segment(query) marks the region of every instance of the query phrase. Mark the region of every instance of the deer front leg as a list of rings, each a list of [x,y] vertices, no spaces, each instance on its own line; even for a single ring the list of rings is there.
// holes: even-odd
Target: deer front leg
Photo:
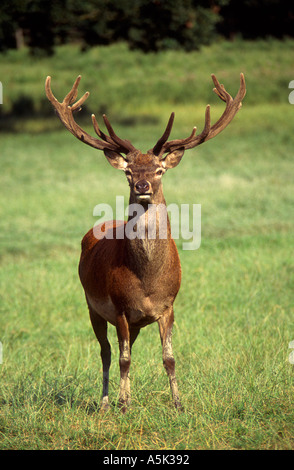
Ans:
[[[102,410],[107,410],[109,407],[108,389],[109,383],[109,370],[111,362],[111,348],[107,338],[107,322],[102,318],[93,310],[88,302],[90,317],[93,328],[98,341],[99,341],[101,349],[101,356],[103,368],[103,385],[101,407]]]
[[[117,321],[116,326],[119,344],[120,356],[119,360],[120,372],[120,383],[119,404],[123,413],[127,412],[127,406],[129,405],[131,396],[130,389],[130,385],[129,372],[131,360],[131,353],[130,351],[131,347],[129,326],[124,314],[122,314],[117,317]]]
[[[172,330],[174,319],[174,315],[173,308],[169,309],[158,321],[160,336],[162,344],[162,349],[163,363],[167,373],[169,380],[173,399],[176,409],[183,409],[180,401],[178,389],[177,382],[175,374],[175,360],[173,355],[172,346]]]

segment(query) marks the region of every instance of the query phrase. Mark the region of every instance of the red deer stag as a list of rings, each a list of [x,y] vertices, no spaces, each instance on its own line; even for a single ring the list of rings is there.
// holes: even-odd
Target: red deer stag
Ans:
[[[111,349],[107,337],[107,321],[116,327],[119,344],[120,386],[119,403],[124,413],[130,401],[130,388],[129,371],[131,360],[131,348],[142,327],[157,321],[162,345],[163,364],[168,375],[173,399],[176,408],[181,408],[175,372],[175,362],[172,349],[172,330],[174,319],[173,304],[180,287],[181,279],[181,266],[176,245],[172,237],[167,213],[162,211],[153,220],[156,227],[156,236],[151,239],[145,231],[144,237],[128,237],[123,228],[123,236],[116,237],[119,228],[126,227],[126,222],[111,221],[100,227],[103,236],[95,236],[95,228],[90,230],[82,239],[82,250],[79,268],[80,279],[84,289],[93,328],[100,345],[103,370],[103,387],[101,407],[105,409],[109,406],[108,397],[109,369],[111,361]],[[74,120],[73,112],[78,111],[88,96],[88,92],[75,103],[77,91],[81,76],[77,78],[71,90],[60,104],[51,92],[51,77],[46,78],[46,93],[62,123],[73,135],[86,144],[103,151],[110,164],[115,168],[124,171],[130,187],[130,203],[140,204],[143,209],[143,226],[147,226],[148,214],[152,205],[165,205],[161,178],[166,171],[177,166],[180,162],[185,150],[193,148],[219,134],[232,120],[239,109],[246,92],[244,77],[241,73],[239,90],[234,100],[213,74],[214,91],[226,104],[225,110],[217,122],[211,126],[210,119],[210,105],[206,109],[204,130],[197,136],[195,126],[189,138],[168,141],[174,119],[174,112],[170,117],[165,131],[152,149],[145,154],[138,150],[127,140],[118,138],[105,114],[103,118],[109,135],[101,131],[94,115],[92,115],[93,126],[99,138],[94,138],[82,129]],[[158,226],[160,217],[164,217],[167,225],[167,235],[165,239],[158,236]],[[108,230],[112,230],[112,237],[107,237]],[[133,219],[130,213],[129,220]]]

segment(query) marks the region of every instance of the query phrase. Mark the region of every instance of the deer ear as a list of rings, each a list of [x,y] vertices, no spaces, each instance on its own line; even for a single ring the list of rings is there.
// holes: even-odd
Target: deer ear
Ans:
[[[181,159],[184,154],[185,149],[183,148],[176,150],[168,154],[162,160],[161,159],[162,165],[165,169],[170,169],[175,167],[180,163]]]
[[[109,163],[115,168],[121,170],[125,169],[127,165],[127,161],[125,159],[122,155],[114,151],[107,149],[106,150],[105,148],[104,153]]]

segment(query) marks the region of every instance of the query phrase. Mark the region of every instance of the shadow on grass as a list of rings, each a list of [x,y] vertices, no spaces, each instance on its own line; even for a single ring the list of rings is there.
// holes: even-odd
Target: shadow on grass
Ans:
[[[36,109],[33,101],[30,97],[23,95],[16,100],[13,104],[12,110],[8,112],[4,112],[0,106],[0,133],[19,133],[40,134],[64,129],[52,108],[46,98],[42,100],[38,109]],[[108,109],[106,105],[100,105],[96,114],[97,120],[101,122],[103,114],[111,114],[111,120],[112,124],[120,126],[133,127],[141,125],[156,125],[160,122],[158,118],[147,114],[141,114],[126,116],[112,112]],[[86,105],[77,113],[75,113],[76,119],[79,124],[87,128],[91,126],[91,112]],[[95,134],[93,129],[93,134]]]

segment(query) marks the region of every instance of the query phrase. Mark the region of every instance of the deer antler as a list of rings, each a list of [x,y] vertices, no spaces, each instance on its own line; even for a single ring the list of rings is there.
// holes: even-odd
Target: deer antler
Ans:
[[[195,136],[196,130],[195,126],[190,136],[184,139],[180,139],[168,141],[167,140],[170,134],[174,118],[174,114],[173,112],[170,118],[167,127],[163,135],[149,152],[159,156],[161,156],[165,153],[174,151],[180,148],[187,150],[195,147],[219,134],[232,120],[242,105],[242,101],[246,93],[245,79],[243,73],[240,74],[240,88],[234,100],[229,93],[225,89],[223,85],[219,83],[215,75],[212,73],[212,79],[214,83],[215,87],[213,90],[222,100],[226,102],[226,107],[224,112],[218,121],[212,126],[210,120],[210,105],[207,105],[205,115],[205,123],[203,131],[198,135]]]
[[[47,97],[55,109],[59,118],[66,128],[76,137],[83,142],[97,149],[104,150],[112,150],[119,153],[123,153],[127,155],[129,152],[136,151],[135,147],[128,140],[119,138],[115,133],[105,114],[103,117],[104,121],[109,133],[109,137],[101,131],[99,127],[94,114],[91,116],[95,132],[98,135],[99,139],[93,137],[81,128],[75,121],[72,112],[81,110],[81,106],[89,96],[89,92],[86,92],[75,104],[74,101],[76,100],[78,91],[77,91],[81,76],[78,76],[70,92],[65,97],[61,104],[57,99],[56,99],[51,90],[51,78],[49,75],[46,80],[45,87]]]

